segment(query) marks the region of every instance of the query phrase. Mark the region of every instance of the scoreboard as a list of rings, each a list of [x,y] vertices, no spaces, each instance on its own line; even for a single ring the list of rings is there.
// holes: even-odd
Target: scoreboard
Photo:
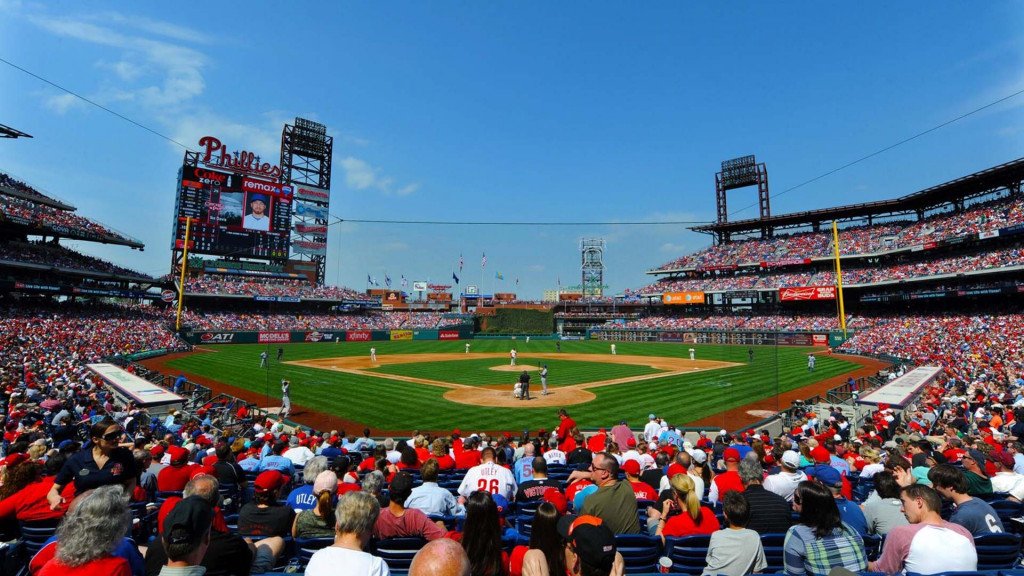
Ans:
[[[184,165],[179,176],[174,239],[174,249],[183,249],[185,240],[186,218],[192,217],[189,251],[200,254],[281,259],[288,259],[289,251],[293,190],[290,186],[266,180],[201,167]]]

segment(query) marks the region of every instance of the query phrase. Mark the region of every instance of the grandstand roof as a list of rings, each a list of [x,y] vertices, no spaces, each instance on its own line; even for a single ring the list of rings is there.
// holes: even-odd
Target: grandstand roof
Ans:
[[[0,124],[0,138],[17,138],[21,137],[26,138],[33,138],[31,135],[20,131],[2,124]]]
[[[1024,157],[993,167],[935,186],[894,199],[862,203],[784,214],[765,219],[755,218],[723,223],[716,223],[690,228],[694,231],[708,233],[735,233],[759,231],[764,228],[783,228],[803,226],[831,220],[845,220],[868,217],[910,213],[985,194],[997,189],[1024,181]]]

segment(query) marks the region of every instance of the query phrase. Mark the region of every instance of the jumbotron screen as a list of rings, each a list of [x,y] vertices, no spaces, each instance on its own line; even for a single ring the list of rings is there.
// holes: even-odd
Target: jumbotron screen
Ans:
[[[176,209],[177,221],[174,239],[175,247],[181,249],[184,245],[187,216],[192,218],[189,251],[201,254],[242,256],[286,259],[289,252],[293,189],[289,186],[236,174],[212,170],[207,168],[186,165],[182,167]]]

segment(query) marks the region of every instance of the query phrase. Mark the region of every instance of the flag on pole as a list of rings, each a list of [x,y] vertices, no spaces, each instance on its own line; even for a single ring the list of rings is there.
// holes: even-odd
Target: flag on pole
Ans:
[[[502,280],[504,279],[502,273],[496,271],[495,274],[495,279]]]
[[[407,287],[408,283],[408,282],[405,276],[404,278],[404,273],[402,276],[401,274],[401,285],[403,288]]]
[[[458,276],[453,272],[452,275],[453,281],[454,281],[456,285],[458,285],[460,281]]]
[[[486,255],[484,252],[482,256],[481,267],[484,268],[486,267],[487,259]]]
[[[368,285],[372,285],[373,283],[371,276],[368,273],[367,278],[367,283]]]
[[[388,274],[386,272],[385,274],[385,283],[386,287],[390,288],[392,283],[392,282]]]
[[[518,275],[515,279],[515,284],[518,288],[519,283],[519,279]]]
[[[464,262],[462,253],[460,253],[459,264],[459,272],[461,273],[463,269]]]

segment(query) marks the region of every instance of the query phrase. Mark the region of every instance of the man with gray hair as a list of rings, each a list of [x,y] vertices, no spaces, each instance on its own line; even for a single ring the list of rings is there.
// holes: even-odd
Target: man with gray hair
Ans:
[[[386,437],[383,443],[386,451],[386,459],[392,464],[398,464],[402,453],[396,450],[396,441],[391,437]]]
[[[375,498],[365,492],[348,492],[339,499],[335,514],[336,519],[334,544],[320,550],[313,554],[305,570],[306,576],[344,576],[348,575],[387,576],[390,572],[384,560],[363,551],[369,543],[374,527],[380,512],[380,507]]]
[[[202,559],[201,565],[206,568],[206,576],[247,576],[251,574],[260,574],[271,570],[274,566],[277,558],[285,549],[285,541],[279,536],[264,538],[256,545],[250,540],[223,529],[223,520],[220,511],[215,507],[215,526],[211,533],[209,546],[206,554]],[[183,493],[183,497],[198,496],[214,507],[218,506],[220,501],[219,484],[215,476],[200,474],[188,482]],[[156,576],[167,561],[167,553],[160,539],[156,539],[148,548],[146,554],[146,576]],[[221,525],[222,529],[218,529],[216,525]]]
[[[315,456],[307,462],[303,471],[303,485],[291,491],[286,500],[286,506],[294,509],[296,513],[306,510],[312,509],[316,506],[317,501],[313,493],[312,487],[316,477],[322,472],[328,469],[328,459],[323,456]]]
[[[750,519],[746,527],[760,534],[777,533],[785,533],[792,524],[792,512],[790,503],[780,496],[768,490],[762,485],[763,475],[763,469],[756,454],[752,452],[740,462],[738,472],[744,487],[743,493],[747,500],[750,513]]]
[[[542,454],[548,466],[553,464],[558,465],[566,465],[566,453],[558,448],[558,440],[556,436],[551,436],[548,441],[548,450]]]
[[[300,439],[296,436],[292,436],[289,440],[289,448],[283,454],[284,457],[292,461],[293,465],[297,467],[301,467],[306,465],[308,461],[315,457],[315,454],[307,447],[301,444]]]

